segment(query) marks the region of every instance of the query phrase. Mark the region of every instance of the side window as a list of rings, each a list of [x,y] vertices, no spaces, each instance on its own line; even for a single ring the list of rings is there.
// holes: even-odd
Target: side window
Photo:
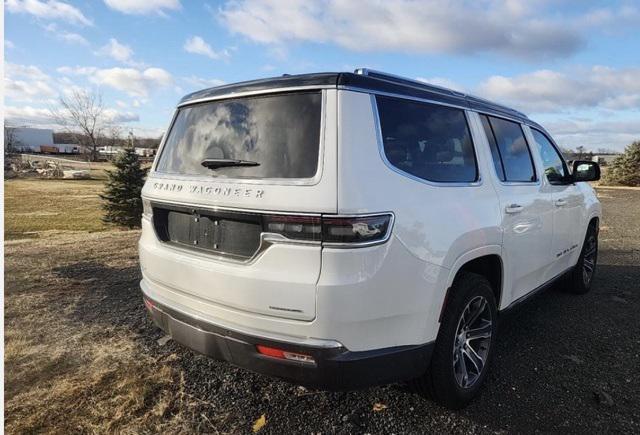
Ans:
[[[425,180],[437,182],[472,182],[478,179],[477,164],[470,133],[464,111],[460,109],[396,98],[376,96],[385,156],[391,165],[405,172]]]
[[[551,183],[557,182],[563,180],[567,174],[566,167],[562,158],[558,151],[545,134],[536,129],[530,128],[531,132],[540,151],[540,153],[544,166],[544,171],[547,178]]]
[[[493,131],[490,124],[488,117],[485,115],[480,115],[484,131],[488,139],[489,143],[491,149],[492,157],[496,171],[500,180],[506,181],[504,169]]]
[[[499,159],[501,164],[501,169],[498,169],[499,165],[496,164],[496,169],[499,176],[503,181],[514,182],[535,182],[536,178],[533,160],[520,124],[503,119],[484,115],[481,116],[491,147],[494,163]],[[486,131],[489,126],[491,132]]]

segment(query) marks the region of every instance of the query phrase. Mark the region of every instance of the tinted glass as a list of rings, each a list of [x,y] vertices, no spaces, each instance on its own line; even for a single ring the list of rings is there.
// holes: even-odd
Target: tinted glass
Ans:
[[[506,181],[505,176],[504,170],[495,138],[495,137],[487,116],[485,115],[480,115],[480,116],[485,133],[490,145],[494,166],[500,180]]]
[[[516,182],[527,182],[536,181],[534,166],[528,146],[521,127],[518,123],[505,120],[500,118],[488,117],[489,122],[494,135],[497,146],[496,150],[499,154],[504,172],[504,177],[505,181]]]
[[[477,168],[471,136],[463,110],[437,105],[379,96],[377,100],[385,155],[388,161],[397,168],[422,179],[437,182],[472,182],[477,180]]]
[[[544,172],[550,182],[559,181],[563,179],[567,175],[566,172],[564,163],[562,158],[556,149],[547,137],[541,132],[535,129],[531,128],[531,131],[536,143],[537,143],[544,166]]]
[[[242,178],[311,178],[316,174],[319,155],[321,112],[321,92],[312,92],[231,99],[190,106],[180,109],[174,122],[159,160],[156,170],[160,172],[193,175],[207,175],[217,177]],[[202,166],[203,159],[233,159],[257,162],[259,166],[219,168],[212,170]]]

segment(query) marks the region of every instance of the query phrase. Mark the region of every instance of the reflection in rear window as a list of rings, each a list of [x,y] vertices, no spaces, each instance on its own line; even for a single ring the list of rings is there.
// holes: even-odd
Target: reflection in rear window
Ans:
[[[231,99],[189,106],[180,109],[169,134],[156,168],[157,172],[189,175],[204,175],[233,178],[313,178],[317,172],[320,140],[321,108],[321,92],[283,94]],[[228,167],[211,170],[201,165],[204,159],[230,159],[257,162],[259,166]]]

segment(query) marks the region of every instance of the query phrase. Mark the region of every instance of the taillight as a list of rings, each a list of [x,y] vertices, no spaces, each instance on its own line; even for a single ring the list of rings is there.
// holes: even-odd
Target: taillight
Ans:
[[[327,246],[340,246],[349,247],[361,245],[368,245],[386,241],[391,230],[393,216],[389,214],[379,214],[381,215],[347,216],[324,216],[320,217],[310,216],[270,215],[264,217],[263,224],[263,231],[269,233],[276,233],[293,240],[313,241],[320,242]]]
[[[146,199],[142,199],[143,209],[143,217],[145,217],[149,219],[151,219],[153,212],[153,210],[150,201]]]
[[[321,241],[322,226],[321,225],[321,217],[305,216],[275,215],[264,216],[263,229],[266,232],[280,234],[290,239],[312,241]]]
[[[388,214],[383,215],[343,217],[323,217],[323,243],[329,245],[334,244],[338,245],[345,244],[369,244],[381,241],[386,239],[390,228],[392,216]]]

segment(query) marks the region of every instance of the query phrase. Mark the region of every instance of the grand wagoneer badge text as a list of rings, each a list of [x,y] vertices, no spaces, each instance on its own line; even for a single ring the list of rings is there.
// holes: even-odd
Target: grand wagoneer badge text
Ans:
[[[186,185],[175,183],[168,183],[154,182],[153,187],[156,191],[179,192],[187,192],[192,194],[196,194],[208,196],[233,197],[258,198],[264,198],[264,190],[260,189],[216,186],[206,186],[194,184]]]

